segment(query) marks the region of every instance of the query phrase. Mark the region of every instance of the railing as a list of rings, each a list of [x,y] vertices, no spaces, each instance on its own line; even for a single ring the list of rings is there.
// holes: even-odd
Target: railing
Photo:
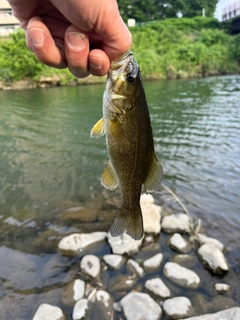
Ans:
[[[236,1],[238,2],[235,2],[228,6],[223,8],[222,13],[222,19],[223,21],[228,20],[234,18],[238,16],[240,16],[240,1]]]

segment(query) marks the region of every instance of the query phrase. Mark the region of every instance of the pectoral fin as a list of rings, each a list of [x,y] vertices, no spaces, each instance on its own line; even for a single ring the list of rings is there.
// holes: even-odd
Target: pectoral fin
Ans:
[[[104,135],[105,133],[104,119],[102,117],[94,126],[91,131],[90,134],[91,138],[98,138]]]
[[[150,193],[154,191],[160,186],[163,176],[163,170],[162,166],[159,162],[154,152],[153,154],[151,164],[149,170],[148,175],[145,181],[144,182],[144,188],[146,193]]]
[[[118,183],[117,179],[110,162],[109,161],[108,165],[103,172],[101,178],[101,182],[104,187],[110,190],[115,190],[117,188],[118,184]]]

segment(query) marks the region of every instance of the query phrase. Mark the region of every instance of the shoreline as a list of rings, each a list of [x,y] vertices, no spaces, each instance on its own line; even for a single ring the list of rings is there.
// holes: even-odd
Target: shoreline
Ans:
[[[86,78],[80,78],[82,79],[75,78],[74,80],[66,82],[60,77],[57,74],[52,76],[41,76],[38,81],[30,78],[26,78],[18,81],[12,82],[7,83],[3,81],[0,81],[0,91],[15,90],[35,89],[42,88],[64,87],[73,86],[87,85],[98,84],[102,84],[106,82],[106,76],[101,77],[97,77],[90,75]],[[183,79],[204,78],[216,76],[239,75],[239,73],[226,73],[210,72],[206,74],[188,74],[185,72],[180,72],[174,75],[170,75],[166,77],[162,76],[143,77],[143,81],[171,80]]]

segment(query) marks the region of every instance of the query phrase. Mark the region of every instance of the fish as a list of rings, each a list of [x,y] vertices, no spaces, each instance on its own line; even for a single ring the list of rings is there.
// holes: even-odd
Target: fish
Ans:
[[[108,164],[101,176],[101,182],[104,187],[110,190],[115,190],[119,185],[121,193],[121,204],[113,220],[110,230],[110,234],[114,237],[120,236],[125,233],[137,241],[142,238],[144,233],[142,212],[140,205],[140,200],[142,185],[146,193],[150,193],[156,190],[160,186],[163,176],[163,169],[155,154],[153,136],[148,107],[142,81],[139,67],[133,56],[133,52],[127,52],[120,60],[111,62],[107,78],[102,107],[103,117],[95,124],[90,133],[91,137],[96,138],[106,135],[106,142],[109,158]]]

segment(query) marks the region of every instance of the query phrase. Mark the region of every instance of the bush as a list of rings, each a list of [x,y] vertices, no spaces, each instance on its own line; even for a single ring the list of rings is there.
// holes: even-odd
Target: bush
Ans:
[[[0,78],[6,81],[13,81],[23,79],[24,77],[28,77],[33,78],[42,71],[43,65],[38,61],[30,50],[26,47],[25,36],[22,30],[18,29],[15,33],[11,34],[10,39],[0,43]]]

